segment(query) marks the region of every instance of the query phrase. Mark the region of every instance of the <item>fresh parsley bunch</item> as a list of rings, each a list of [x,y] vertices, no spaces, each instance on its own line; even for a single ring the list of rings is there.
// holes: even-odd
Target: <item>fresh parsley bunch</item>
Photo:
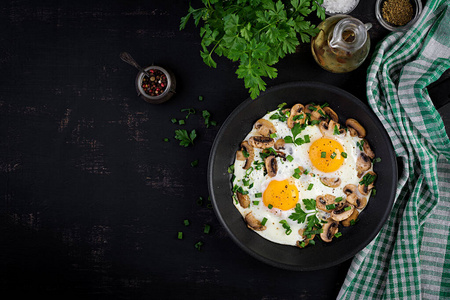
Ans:
[[[200,53],[203,60],[210,67],[216,67],[216,63],[213,58],[213,53],[219,56],[224,56],[233,61],[239,61],[240,63],[236,73],[240,79],[244,79],[245,87],[249,89],[251,98],[255,98],[266,89],[266,84],[261,77],[277,78],[277,69],[272,66],[289,53],[294,53],[300,42],[307,43],[318,33],[318,29],[311,22],[304,19],[315,10],[317,15],[322,21],[325,17],[324,9],[321,5],[324,0],[280,0],[276,1],[268,0],[238,0],[234,1],[220,0],[202,0],[204,7],[196,9],[189,7],[188,14],[181,19],[180,30],[184,29],[191,15],[197,27],[202,19],[204,23],[200,29],[201,43],[202,49]]]

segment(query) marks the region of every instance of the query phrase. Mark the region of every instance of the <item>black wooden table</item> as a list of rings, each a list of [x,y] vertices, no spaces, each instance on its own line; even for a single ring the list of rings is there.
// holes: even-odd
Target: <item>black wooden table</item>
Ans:
[[[50,299],[242,299],[335,298],[344,280],[350,261],[329,269],[310,272],[292,272],[271,267],[249,256],[234,243],[219,223],[208,200],[206,173],[209,151],[219,127],[236,106],[248,97],[247,90],[235,74],[237,64],[225,59],[217,59],[217,69],[208,68],[201,60],[199,30],[190,22],[185,30],[178,31],[180,18],[187,13],[188,1],[160,1],[12,1],[2,1],[0,9],[0,201],[0,285],[4,294],[25,295],[43,295]],[[365,101],[365,75],[369,60],[356,71],[346,74],[332,74],[323,70],[314,62],[308,45],[302,45],[297,53],[287,56],[277,66],[280,76],[267,82],[269,87],[285,82],[313,80],[338,86]],[[121,51],[128,51],[143,66],[155,64],[172,69],[177,79],[177,94],[168,102],[158,105],[149,104],[137,97],[134,86],[137,71],[119,59]],[[352,15],[374,25],[371,30],[372,48],[388,33],[375,21],[374,0],[363,0]],[[175,129],[195,129],[198,135],[194,146],[183,148],[174,137]],[[430,94],[443,106],[448,100],[448,84],[437,84]],[[184,108],[194,108],[197,113],[188,117],[185,125],[172,124],[171,118],[185,119]],[[201,110],[208,110],[218,126],[207,128],[201,115]],[[212,228],[208,234],[203,231],[206,223]],[[204,243],[199,251],[194,245],[199,242]],[[190,163],[197,160],[199,165],[193,167]],[[178,239],[178,232],[183,232],[183,239]]]

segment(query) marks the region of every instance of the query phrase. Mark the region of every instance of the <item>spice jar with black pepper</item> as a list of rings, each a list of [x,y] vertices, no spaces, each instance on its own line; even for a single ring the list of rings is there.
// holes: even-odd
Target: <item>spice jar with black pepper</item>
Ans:
[[[167,69],[157,66],[150,66],[144,69],[148,74],[149,76],[142,72],[139,73],[136,78],[136,88],[138,95],[146,101],[150,103],[157,104],[164,102],[170,99],[173,95],[175,93],[176,83],[175,77],[171,71]]]

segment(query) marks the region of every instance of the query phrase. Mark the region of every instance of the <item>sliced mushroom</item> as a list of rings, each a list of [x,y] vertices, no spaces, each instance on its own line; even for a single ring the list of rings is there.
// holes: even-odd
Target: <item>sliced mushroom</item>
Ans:
[[[357,186],[353,184],[348,184],[344,187],[343,192],[348,196],[352,194],[356,194],[357,188]]]
[[[255,124],[255,128],[259,133],[259,134],[263,136],[267,137],[271,136],[269,135],[277,132],[276,131],[275,127],[271,121],[264,119],[259,119]]]
[[[336,204],[335,201],[335,199],[336,197],[330,194],[325,194],[327,195],[320,195],[316,197],[316,207],[321,210],[326,212],[330,212],[333,210],[331,209],[327,209],[326,206],[329,205]]]
[[[356,166],[357,171],[358,173],[358,177],[362,177],[360,176],[366,171],[370,169],[372,164],[371,161],[371,159],[363,152],[361,152],[357,159]]]
[[[352,214],[355,209],[356,208],[352,205],[348,203],[345,204],[345,205],[338,209],[333,210],[330,215],[333,220],[337,221],[341,221],[347,219]]]
[[[236,192],[237,197],[240,205],[244,208],[248,208],[250,204],[250,199],[248,195],[245,195],[239,192]]]
[[[348,196],[347,195],[346,201],[354,206],[355,206],[356,209],[363,209],[367,204],[367,198],[365,197],[357,197],[359,196],[355,193]]]
[[[357,136],[361,138],[364,138],[366,135],[366,131],[362,125],[356,120],[352,118],[348,118],[350,119],[347,119],[345,124],[350,132],[350,135],[353,136]]]
[[[351,215],[346,219],[341,222],[342,225],[346,227],[350,227],[349,226],[354,224],[356,221],[359,215],[359,213],[357,209],[355,209]]]
[[[253,136],[249,138],[249,141],[250,145],[256,148],[260,148],[263,149],[273,147],[275,142],[274,143],[274,139],[269,137],[263,136]]]
[[[377,175],[372,171],[368,172],[367,172],[362,179],[362,182],[363,180],[364,184],[359,184],[358,187],[358,191],[363,195],[368,195],[370,191],[374,188],[374,183],[376,179]],[[366,175],[367,176],[370,176],[370,179],[368,184],[366,184],[367,180],[365,180]]]
[[[337,114],[334,111],[334,110],[329,107],[325,107],[321,109],[332,119],[330,120],[332,120],[337,123],[338,123],[339,119]]]
[[[241,150],[237,152],[237,159],[240,160],[246,160],[246,162],[244,166],[243,165],[243,169],[249,169],[251,166],[254,159],[254,150],[252,146],[251,147],[247,141],[243,141],[240,146],[241,146]],[[248,157],[247,158],[244,154],[244,150],[248,155]]]
[[[330,219],[328,219],[328,222],[322,226],[323,231],[320,235],[321,239],[325,242],[331,242],[333,237],[337,233],[339,229],[338,227],[339,223],[337,221]]]
[[[329,120],[329,122],[325,121],[321,121],[319,124],[319,129],[324,136],[333,136],[335,132],[335,127],[336,125],[339,132],[339,134],[341,134],[345,132],[343,128],[342,130],[340,127],[340,124],[335,122],[334,120]]]
[[[363,150],[366,155],[371,159],[374,159],[375,155],[375,154],[372,150],[369,143],[366,139],[363,139],[364,143],[363,141]]]
[[[335,178],[331,177],[320,177],[320,181],[325,185],[332,188],[336,188],[336,187],[340,186],[341,182],[341,179],[339,177]]]
[[[281,138],[282,139],[278,139],[275,143],[274,146],[276,150],[284,149],[285,144],[285,140]]]
[[[301,104],[296,104],[291,108],[290,113],[290,115],[287,121],[287,123],[288,127],[292,129],[293,128],[295,123],[304,124],[306,120],[306,116],[304,112],[304,106]]]
[[[271,177],[275,177],[277,173],[278,169],[276,158],[274,155],[271,155],[265,158],[265,164],[266,170],[269,176]]]
[[[297,241],[296,243],[297,247],[302,248],[306,247],[309,243],[309,242],[315,238],[315,234],[312,234],[309,238],[306,236],[304,234],[305,229],[299,229],[298,234],[303,237],[303,240],[301,241]]]
[[[325,120],[327,119],[323,110],[320,105],[313,105],[309,104],[305,106],[305,112],[310,114],[310,119],[313,120]],[[320,110],[322,113],[322,114],[319,112]]]
[[[246,223],[249,228],[254,230],[257,231],[262,231],[266,229],[266,226],[262,225],[260,221],[255,218],[252,213],[253,212],[248,212],[250,213],[246,214],[245,218],[244,218]]]

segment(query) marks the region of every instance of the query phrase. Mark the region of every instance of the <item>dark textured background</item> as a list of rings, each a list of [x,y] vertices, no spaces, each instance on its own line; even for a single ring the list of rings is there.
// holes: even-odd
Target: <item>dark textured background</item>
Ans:
[[[187,13],[188,1],[33,1],[24,1],[1,1],[0,14],[0,286],[4,294],[39,295],[60,299],[228,299],[232,298],[263,299],[307,298],[316,299],[334,298],[342,284],[350,262],[325,270],[310,272],[291,272],[268,266],[244,253],[231,239],[219,223],[207,200],[206,168],[210,149],[219,127],[234,108],[249,95],[234,73],[238,65],[225,59],[217,59],[218,69],[212,69],[203,64],[199,54],[200,40],[198,29],[190,22],[185,30],[178,31],[180,18]],[[314,61],[307,44],[277,64],[279,75],[277,79],[267,81],[269,86],[291,81],[313,80],[332,84],[350,92],[365,102],[365,74],[369,61],[357,70],[348,74],[332,74],[322,70]],[[178,82],[177,94],[169,102],[153,106],[137,97],[133,84],[138,71],[118,59],[121,51],[127,51],[143,66],[157,64],[173,70]],[[363,0],[352,15],[373,24],[371,31],[372,47],[388,33],[375,21],[373,0]],[[186,148],[180,147],[174,137],[174,129],[197,129],[196,145]],[[429,91],[441,106],[449,101],[448,80]],[[181,109],[192,107],[198,111],[183,126],[172,124],[170,118],[185,118]],[[206,129],[200,111],[208,109],[219,126]],[[204,224],[212,226],[209,234],[202,233]],[[199,241],[205,243],[199,252],[193,245]],[[177,231],[184,231],[184,240],[177,240]],[[190,162],[199,159],[199,166],[191,167]],[[182,224],[185,219],[190,219],[190,226]],[[205,200],[200,206],[197,201],[200,196]],[[195,7],[201,1],[192,1]],[[205,101],[197,100],[201,94]]]

